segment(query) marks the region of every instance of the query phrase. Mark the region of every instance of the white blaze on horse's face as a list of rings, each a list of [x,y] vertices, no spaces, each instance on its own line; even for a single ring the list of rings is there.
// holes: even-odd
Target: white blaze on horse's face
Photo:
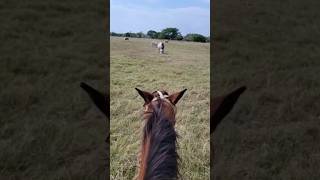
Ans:
[[[162,100],[163,99],[165,98],[165,97],[160,91],[157,91],[157,92]],[[166,95],[167,98],[169,96]]]

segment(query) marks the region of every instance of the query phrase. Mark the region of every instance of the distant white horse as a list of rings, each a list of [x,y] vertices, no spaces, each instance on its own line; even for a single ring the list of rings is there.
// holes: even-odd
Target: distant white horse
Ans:
[[[157,47],[159,50],[160,54],[163,54],[164,52],[164,43],[163,42],[159,42],[157,45]]]

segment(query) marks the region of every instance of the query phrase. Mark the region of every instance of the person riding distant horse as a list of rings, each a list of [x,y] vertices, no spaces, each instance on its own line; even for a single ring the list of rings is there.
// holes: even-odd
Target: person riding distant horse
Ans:
[[[165,47],[163,42],[159,42],[157,46],[157,47],[159,50],[160,54],[163,54],[164,52],[164,47]]]

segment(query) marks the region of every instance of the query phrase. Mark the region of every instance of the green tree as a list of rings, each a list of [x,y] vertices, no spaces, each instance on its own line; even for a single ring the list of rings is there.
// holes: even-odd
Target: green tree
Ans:
[[[136,36],[139,38],[144,38],[145,36],[146,35],[142,32],[138,32],[137,34],[136,32]]]
[[[180,30],[176,28],[166,28],[162,30],[159,36],[160,39],[176,39],[176,38],[180,33],[180,35],[182,34],[178,31]]]
[[[128,33],[124,33],[123,36],[126,37],[131,37],[130,34],[130,32],[126,32]]]
[[[183,40],[183,37],[180,33],[178,36],[177,34],[176,40]]]
[[[155,38],[160,38],[160,32],[157,32]]]
[[[204,36],[200,34],[188,34],[183,38],[187,41],[202,42],[206,42],[207,38]]]
[[[169,39],[163,32],[159,32],[157,38],[162,39]]]
[[[123,34],[119,33],[111,32],[111,36],[123,36]]]
[[[157,32],[153,30],[149,30],[147,33],[148,36],[153,39],[156,38],[158,38],[158,33]]]
[[[136,33],[128,32],[126,33],[124,33],[123,36],[126,37],[137,37],[137,34]]]

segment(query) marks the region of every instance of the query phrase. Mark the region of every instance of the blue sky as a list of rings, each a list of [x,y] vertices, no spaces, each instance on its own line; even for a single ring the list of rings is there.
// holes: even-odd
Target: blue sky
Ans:
[[[110,11],[111,17],[110,31],[119,33],[130,32],[139,32],[141,31],[145,33],[149,30],[161,31],[163,29],[167,27],[177,27],[184,36],[188,33],[198,33],[207,36],[210,34],[210,0],[110,0]]]

